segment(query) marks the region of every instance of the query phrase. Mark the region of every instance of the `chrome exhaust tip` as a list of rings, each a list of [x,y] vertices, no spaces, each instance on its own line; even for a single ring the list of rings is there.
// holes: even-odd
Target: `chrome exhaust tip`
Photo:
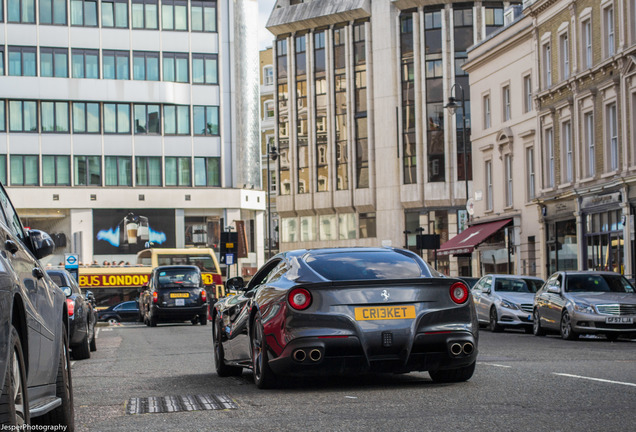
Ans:
[[[299,349],[293,352],[293,356],[294,360],[299,361],[297,362],[302,362],[306,359],[306,355],[305,351]]]
[[[474,350],[474,346],[472,343],[468,342],[463,345],[463,353],[467,355],[468,355],[472,354]]]
[[[313,349],[309,354],[310,359],[315,362],[319,361],[321,359],[322,355],[321,351],[318,349]]]
[[[450,348],[451,353],[456,356],[461,354],[462,352],[462,346],[458,343],[453,343]]]

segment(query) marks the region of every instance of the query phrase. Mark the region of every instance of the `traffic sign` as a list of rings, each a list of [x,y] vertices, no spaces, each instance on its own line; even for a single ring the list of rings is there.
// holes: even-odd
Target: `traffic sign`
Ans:
[[[65,269],[77,269],[79,266],[79,255],[77,254],[72,254],[66,253],[65,256]]]

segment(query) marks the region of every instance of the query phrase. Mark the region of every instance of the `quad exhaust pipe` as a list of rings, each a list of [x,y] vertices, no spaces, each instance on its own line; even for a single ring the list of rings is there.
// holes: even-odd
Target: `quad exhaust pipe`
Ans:
[[[458,356],[462,354],[467,355],[471,355],[474,351],[474,346],[472,342],[466,342],[462,343],[458,342],[453,342],[450,347],[450,351],[453,356]]]
[[[450,348],[451,353],[456,356],[460,355],[462,352],[462,347],[460,343],[453,343]]]
[[[474,350],[474,346],[472,343],[468,342],[463,345],[462,350],[464,354],[468,355],[472,354]]]
[[[310,350],[308,354],[304,349],[298,349],[293,352],[292,356],[295,361],[300,362],[304,362],[308,358],[313,362],[317,362],[321,360],[322,356],[322,351],[316,348]]]

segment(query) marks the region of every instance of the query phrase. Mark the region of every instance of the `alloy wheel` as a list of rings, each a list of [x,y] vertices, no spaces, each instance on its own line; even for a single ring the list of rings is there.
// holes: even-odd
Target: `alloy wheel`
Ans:
[[[19,358],[16,350],[14,349],[12,361],[12,377],[11,375],[12,387],[14,390],[13,395],[16,417],[16,422],[18,425],[22,425],[26,423],[24,396],[24,390],[21,378],[22,371],[21,371]]]

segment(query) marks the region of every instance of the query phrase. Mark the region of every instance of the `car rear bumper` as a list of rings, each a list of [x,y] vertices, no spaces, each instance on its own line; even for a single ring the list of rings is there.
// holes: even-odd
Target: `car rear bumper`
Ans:
[[[166,307],[152,306],[152,314],[156,316],[158,320],[163,320],[167,321],[171,320],[176,321],[184,321],[189,320],[199,315],[207,315],[207,303],[200,306],[194,307]]]
[[[296,339],[287,345],[280,356],[269,361],[270,366],[275,373],[280,375],[297,376],[346,375],[368,373],[404,373],[414,371],[421,371],[451,369],[469,365],[475,362],[477,357],[477,342],[470,332],[448,332],[432,334],[417,334],[411,347],[374,347],[372,356],[366,352],[357,336],[339,337],[311,337]]]

